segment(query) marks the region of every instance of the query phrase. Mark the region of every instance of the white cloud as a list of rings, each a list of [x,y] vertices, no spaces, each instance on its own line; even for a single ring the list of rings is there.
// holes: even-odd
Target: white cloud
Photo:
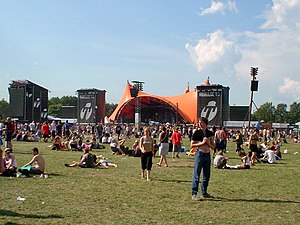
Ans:
[[[234,64],[240,60],[240,54],[238,50],[234,46],[234,42],[225,39],[222,31],[218,30],[208,35],[208,40],[204,39],[200,40],[196,46],[193,46],[189,44],[186,44],[186,48],[189,52],[193,61],[196,66],[198,71],[200,72],[204,70],[211,72],[221,73],[228,75],[235,73]]]
[[[299,0],[273,0],[274,3],[271,9],[265,11],[265,17],[266,21],[263,23],[261,27],[265,29],[278,29],[282,30],[287,29],[299,29],[300,27],[300,13],[299,15],[300,7]]]
[[[296,101],[300,101],[300,81],[289,79],[291,78],[284,78],[284,84],[279,86],[279,92],[284,95],[288,95],[286,96],[291,97]]]
[[[213,1],[212,0],[211,5],[209,8],[202,9],[202,7],[199,14],[201,15],[201,16],[209,14],[222,13],[220,14],[225,15],[225,11],[228,10],[232,12],[238,12],[238,10],[236,6],[236,3],[232,1],[229,1],[226,3]]]
[[[256,94],[260,96],[263,104],[270,95],[269,101],[273,101],[274,103],[283,102],[291,102],[300,100],[299,81],[300,65],[299,61],[300,55],[300,0],[273,0],[273,5],[263,12],[265,21],[261,25],[262,32],[245,31],[233,33],[234,39],[225,32],[218,30],[208,35],[209,39],[201,39],[196,46],[192,46],[186,43],[186,47],[190,53],[191,57],[199,72],[203,72],[206,68],[213,67],[218,70],[222,67],[225,72],[227,67],[232,69],[232,74],[237,74],[239,78],[245,81],[250,81],[249,70],[251,66],[259,67],[259,74],[258,78],[260,81],[259,93]]]

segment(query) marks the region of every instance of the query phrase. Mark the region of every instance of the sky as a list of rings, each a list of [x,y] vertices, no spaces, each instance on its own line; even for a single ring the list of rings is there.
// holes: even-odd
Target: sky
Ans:
[[[8,88],[10,81],[27,79],[48,89],[50,97],[74,96],[79,88],[95,88],[106,91],[106,103],[118,103],[123,93],[126,83],[136,80],[145,82],[144,91],[148,93],[163,96],[173,96],[182,94],[188,85],[192,89],[201,84],[209,77],[211,84],[219,84],[230,87],[230,105],[249,105],[250,97],[250,67],[258,67],[259,89],[254,94],[254,101],[257,106],[269,101],[274,104],[300,102],[300,0],[232,0],[228,1],[214,0],[191,0],[187,1],[177,0],[87,0],[48,0],[43,1],[33,0],[0,0],[0,99],[9,100]]]

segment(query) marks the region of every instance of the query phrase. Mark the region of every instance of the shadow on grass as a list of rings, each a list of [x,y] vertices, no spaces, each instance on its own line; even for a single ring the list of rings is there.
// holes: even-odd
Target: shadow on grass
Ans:
[[[57,177],[58,176],[62,176],[62,174],[54,173],[49,173],[48,175],[52,177],[52,176]]]
[[[171,168],[194,168],[194,165],[172,165]]]
[[[226,198],[218,197],[215,199],[220,201],[237,202],[246,202],[263,203],[273,203],[277,204],[278,203],[282,203],[286,204],[287,203],[300,204],[300,202],[298,201],[285,200],[273,199],[245,199],[235,198],[237,199],[231,198]]]
[[[191,180],[177,180],[171,179],[173,180],[159,180],[157,181],[164,182],[179,183],[191,183]]]
[[[3,225],[21,225],[16,223],[11,222],[8,222]]]
[[[41,215],[27,214],[23,214],[16,212],[13,211],[0,209],[0,215],[4,216],[17,217],[31,218],[42,219],[56,219],[54,218],[60,219],[64,217],[57,215],[49,215],[45,216]]]

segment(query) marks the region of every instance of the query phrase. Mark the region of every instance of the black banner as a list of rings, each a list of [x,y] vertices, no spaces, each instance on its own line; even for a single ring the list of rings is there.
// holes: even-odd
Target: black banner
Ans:
[[[81,123],[92,123],[96,122],[96,117],[95,119],[96,113],[96,93],[92,91],[88,91],[90,92],[81,92],[79,93],[78,116],[78,122]]]
[[[209,125],[214,126],[212,125],[222,126],[222,89],[220,88],[211,88],[213,89],[208,89],[198,90],[198,118],[202,117],[206,117],[209,121]]]

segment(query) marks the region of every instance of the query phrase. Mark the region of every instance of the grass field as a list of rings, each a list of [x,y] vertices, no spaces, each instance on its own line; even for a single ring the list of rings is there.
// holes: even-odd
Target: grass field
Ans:
[[[107,156],[111,162],[118,164],[118,168],[81,169],[65,167],[63,163],[77,161],[82,153],[66,151],[51,151],[48,143],[20,143],[14,142],[14,153],[19,167],[31,159],[31,148],[37,146],[46,159],[46,168],[49,178],[10,178],[0,177],[1,194],[0,199],[0,224],[281,224],[300,224],[300,144],[293,144],[290,140],[290,144],[285,144],[282,149],[288,148],[288,152],[276,165],[258,164],[247,170],[241,171],[212,169],[211,179],[208,191],[215,196],[217,200],[195,202],[191,200],[191,181],[194,158],[181,154],[180,159],[172,160],[168,154],[169,168],[157,167],[158,157],[154,159],[151,183],[140,178],[140,159],[132,157],[111,155],[108,145],[105,150],[94,150],[94,154]],[[241,164],[239,158],[235,155],[234,144],[230,141],[228,148],[229,152],[226,156],[230,158],[229,165]],[[26,198],[26,201],[17,201],[18,196]],[[185,146],[189,146],[188,141],[184,140]]]

